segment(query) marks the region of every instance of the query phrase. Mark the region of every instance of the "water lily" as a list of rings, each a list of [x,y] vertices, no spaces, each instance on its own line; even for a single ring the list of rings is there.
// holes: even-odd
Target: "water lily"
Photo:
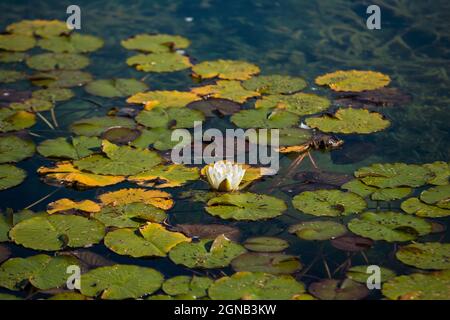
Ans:
[[[239,190],[239,186],[245,174],[246,169],[244,169],[242,165],[226,160],[222,160],[208,165],[206,168],[206,176],[208,181],[212,188],[221,191],[235,191]]]

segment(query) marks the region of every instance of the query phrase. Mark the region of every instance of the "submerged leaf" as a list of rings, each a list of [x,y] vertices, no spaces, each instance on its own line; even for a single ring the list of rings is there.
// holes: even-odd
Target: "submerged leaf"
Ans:
[[[342,280],[327,279],[311,284],[308,291],[316,297],[322,300],[360,300],[365,298],[369,293],[367,286],[348,279]]]

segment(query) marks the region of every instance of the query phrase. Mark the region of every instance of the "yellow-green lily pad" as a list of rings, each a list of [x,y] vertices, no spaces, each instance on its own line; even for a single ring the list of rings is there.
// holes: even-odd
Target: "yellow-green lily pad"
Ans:
[[[92,215],[92,217],[98,220],[108,227],[129,228],[136,228],[149,221],[152,222],[162,222],[168,217],[163,210],[152,205],[138,202],[114,206],[105,206],[98,212]]]
[[[252,78],[243,82],[243,87],[248,90],[260,92],[258,93],[263,94],[290,94],[302,90],[306,88],[307,84],[305,80],[299,77],[295,77],[284,75],[269,75],[265,76],[261,75]]]
[[[44,38],[38,41],[38,46],[45,50],[51,51],[57,53],[86,53],[95,51],[101,48],[104,44],[103,40],[97,37],[89,35],[84,35],[77,33],[70,34],[72,35]]]
[[[21,62],[25,60],[27,56],[28,55],[22,52],[15,52],[3,51],[5,52],[0,52],[0,62],[3,63],[12,63]]]
[[[238,272],[242,271],[255,272],[264,272],[272,274],[292,274],[302,269],[302,265],[296,256],[279,253],[257,253],[253,252],[251,253],[245,253],[239,256],[232,261],[231,264],[234,270]]]
[[[36,116],[32,113],[25,111],[18,111],[7,108],[0,108],[0,132],[5,132],[16,131],[28,128],[33,126],[36,122]]]
[[[183,185],[191,181],[200,179],[199,169],[195,167],[187,167],[183,165],[179,164],[174,164],[172,165],[159,165],[154,167],[149,170],[143,172],[133,176],[128,177],[128,181],[134,182],[141,186],[160,188],[178,187]]]
[[[190,92],[174,91],[162,91],[151,91],[140,93],[135,94],[127,99],[128,104],[129,103],[144,104],[146,110],[150,110],[155,107],[183,107],[191,102],[195,101],[200,100],[199,96],[195,94]]]
[[[152,128],[166,128],[170,129],[187,128],[193,128],[196,122],[201,122],[205,120],[205,117],[202,112],[196,110],[192,110],[187,108],[170,108],[156,107],[150,110],[144,110],[139,113],[136,117],[136,121],[141,124],[147,127]]]
[[[328,240],[336,238],[345,234],[347,231],[346,227],[338,222],[321,220],[317,220],[315,221],[308,221],[293,225],[289,227],[289,232],[294,233],[300,238],[304,240]]]
[[[367,265],[360,265],[358,266],[354,266],[348,269],[346,274],[347,278],[360,283],[366,284],[368,279],[373,273],[371,272],[367,272],[369,266]],[[387,281],[396,277],[396,273],[390,269],[384,267],[380,267],[380,282],[383,283]]]
[[[349,70],[347,71],[338,71],[320,76],[315,79],[315,83],[322,86],[326,85],[335,91],[344,91],[359,92],[367,90],[375,90],[387,86],[391,81],[390,77],[379,72],[354,70]]]
[[[190,44],[189,40],[183,37],[178,35],[158,34],[153,35],[147,34],[140,34],[125,40],[121,41],[122,46],[130,50],[135,50],[147,52],[159,53],[163,53],[172,51],[175,49],[183,49],[187,48]]]
[[[68,88],[73,87],[82,86],[91,81],[92,81],[92,77],[90,73],[85,72],[77,70],[52,70],[52,71],[36,73],[30,77],[34,85],[49,88]]]
[[[23,182],[27,175],[25,171],[23,169],[15,167],[15,166],[7,164],[1,164],[0,167],[0,190],[3,190],[11,188],[20,184]]]
[[[193,88],[192,92],[206,99],[209,98],[217,98],[230,100],[239,103],[243,103],[250,98],[256,97],[260,95],[258,92],[248,90],[242,87],[241,82],[232,80],[219,80],[214,84]]]
[[[284,250],[289,247],[289,243],[285,240],[280,238],[272,237],[253,237],[246,240],[243,244],[246,249],[257,252],[279,252]]]
[[[63,53],[44,53],[42,54],[34,55],[27,58],[26,63],[29,68],[41,71],[47,71],[59,69],[64,70],[77,70],[82,69],[88,66],[90,62],[88,57],[79,54]]]
[[[49,101],[53,103],[61,101],[65,101],[70,99],[74,97],[74,93],[71,89],[63,88],[59,88],[55,87],[55,88],[40,89],[32,92],[32,97],[35,99],[41,100],[45,100]]]
[[[273,111],[262,109],[258,109],[254,110],[250,109],[251,110],[242,110],[231,117],[231,120],[237,127],[242,128],[286,128],[294,126],[299,123],[299,116],[284,110],[273,110]]]
[[[234,80],[246,80],[250,78],[254,75],[260,72],[259,67],[253,64],[244,61],[232,60],[226,60],[218,59],[220,60],[202,62],[196,65],[192,68],[193,76],[204,79],[213,78],[217,77],[221,79]]]
[[[111,128],[118,127],[130,128],[131,129],[135,128],[136,124],[133,120],[125,117],[104,116],[102,117],[94,117],[75,121],[71,126],[70,129],[74,134],[92,137],[93,136],[99,136],[106,131]]]
[[[36,112],[47,111],[53,108],[54,104],[51,102],[47,100],[43,100],[32,98],[31,98],[21,102],[15,102],[10,104],[8,108],[15,110],[22,110],[32,112]]]
[[[33,48],[36,44],[36,40],[31,36],[16,34],[1,34],[0,37],[0,49],[3,49],[9,51],[17,51],[19,52],[26,51]]]
[[[101,147],[101,141],[99,138],[95,137],[78,136],[76,137],[66,139],[62,137],[58,138],[45,140],[37,147],[37,151],[44,157],[53,158],[74,159],[74,160],[83,158],[92,154],[96,151],[93,150]]]
[[[428,204],[436,205],[437,207],[445,209],[450,209],[450,185],[441,185],[443,186],[439,186],[431,188],[422,192],[420,196],[420,199],[424,202]]]
[[[378,190],[378,188],[372,187],[365,184],[359,180],[358,179],[354,179],[346,183],[341,186],[342,189],[347,190],[358,195],[359,195],[364,198],[367,197],[373,193]]]
[[[26,74],[22,72],[13,70],[9,70],[1,69],[0,72],[0,83],[12,83],[18,81],[23,80],[27,78]]]
[[[192,65],[188,57],[182,55],[176,52],[171,53],[161,53],[141,54],[130,57],[126,61],[129,66],[135,66],[138,71],[151,72],[170,72],[179,71],[190,68]]]
[[[149,128],[141,131],[141,135],[130,143],[132,146],[140,148],[146,148],[150,146],[157,150],[166,151],[164,150],[169,150],[176,146],[181,147],[186,144],[191,143],[186,140],[182,146],[180,141],[172,141],[172,132],[174,131],[166,128]]]
[[[427,182],[434,185],[444,185],[449,184],[450,170],[449,164],[445,162],[441,161],[435,161],[437,162],[422,165],[431,172],[431,176],[428,180]]]
[[[5,163],[18,162],[22,160],[32,156],[35,150],[35,146],[32,141],[23,139],[13,135],[8,136],[4,136],[0,137],[0,163]]]
[[[374,192],[372,193],[371,198],[372,200],[377,201],[389,201],[401,199],[411,194],[412,190],[411,188],[407,187],[398,187],[394,188],[390,188],[378,189]]]
[[[200,298],[204,297],[208,295],[207,291],[213,282],[213,280],[207,277],[193,276],[186,276],[182,275],[173,277],[165,281],[162,286],[162,290],[167,294],[171,296],[175,296],[186,295],[192,296],[196,298]]]
[[[259,100],[255,104],[255,108],[270,109],[275,108],[288,111],[301,116],[314,114],[326,110],[330,107],[331,103],[327,98],[318,96],[318,95],[307,93],[298,93],[291,95],[272,95],[266,96]]]
[[[11,33],[20,35],[33,36],[37,36],[45,38],[71,33],[69,29],[66,22],[61,21],[57,20],[23,20],[18,22],[13,23],[7,26],[6,30]]]
[[[85,88],[88,93],[98,96],[111,98],[128,96],[147,90],[148,86],[144,83],[136,79],[116,78],[117,79],[112,79],[96,80],[89,83]]]
[[[397,259],[406,264],[417,268],[424,269],[440,270],[445,269],[450,269],[450,244],[447,243],[431,242],[425,243],[414,243],[401,247],[396,254]]]

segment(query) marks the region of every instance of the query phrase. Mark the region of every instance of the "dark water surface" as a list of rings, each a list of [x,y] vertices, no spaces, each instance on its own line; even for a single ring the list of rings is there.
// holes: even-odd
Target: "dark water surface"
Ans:
[[[82,13],[82,33],[103,37],[106,46],[90,55],[91,64],[87,69],[96,78],[128,77],[139,79],[147,75],[127,66],[124,60],[133,54],[119,45],[121,40],[140,33],[161,33],[178,34],[191,39],[191,45],[186,51],[195,62],[221,58],[245,60],[257,64],[264,74],[288,74],[305,78],[309,85],[308,91],[317,91],[330,96],[329,90],[314,87],[314,79],[319,75],[341,69],[377,70],[392,77],[391,87],[396,87],[413,96],[409,105],[380,109],[393,123],[388,130],[370,135],[345,137],[348,154],[356,153],[361,154],[357,162],[349,163],[339,154],[314,152],[314,156],[321,169],[337,172],[352,173],[355,169],[372,163],[383,162],[423,163],[450,160],[449,135],[450,111],[450,33],[448,29],[450,18],[450,2],[445,0],[429,1],[392,1],[288,0],[284,1],[258,0],[220,1],[216,0],[170,1],[143,0],[139,1],[27,1],[17,0],[0,2],[0,30],[9,24],[24,19],[66,19],[66,7],[71,4],[80,5]],[[78,87],[76,98],[58,105],[57,114],[62,131],[52,132],[41,120],[31,131],[38,133],[44,138],[33,138],[36,143],[49,138],[68,135],[67,126],[75,120],[96,115],[105,115],[110,108],[124,106],[124,99],[106,99],[91,96]],[[287,226],[306,217],[292,208],[282,217],[263,222],[230,222],[240,228],[245,236],[275,235],[288,239],[291,244],[288,253],[299,254],[305,267],[313,260],[321,244],[299,240],[286,232]],[[40,181],[35,169],[51,162],[36,154],[33,158],[20,162],[18,166],[27,170],[28,178],[20,186],[0,192],[0,209],[11,208],[16,211],[24,208],[57,189]],[[179,200],[170,212],[170,223],[218,223],[222,222],[204,212],[203,205]],[[175,265],[166,258],[150,259],[131,259],[117,255],[99,245],[91,248],[116,262],[152,266],[168,276],[179,274],[192,274],[190,270]],[[189,71],[160,74],[149,73],[145,80],[151,89],[184,90],[194,86]],[[91,199],[103,192],[129,186],[121,184],[111,187],[80,191],[62,188],[49,198],[33,207],[34,211],[44,210],[47,203],[65,197],[76,200]],[[379,242],[367,255],[370,262],[402,271],[404,267],[392,255],[393,246]],[[382,29],[370,31],[366,27],[366,7],[373,3],[382,7]],[[325,243],[324,250],[331,267],[335,268],[346,259],[346,255]],[[307,283],[318,278],[326,277],[325,269],[319,260],[302,280]],[[33,251],[10,245],[15,256],[30,255]],[[31,88],[31,84],[21,83],[1,87],[26,89]],[[196,182],[186,189],[207,189],[206,183]],[[356,255],[353,262],[359,265],[365,263],[362,256]],[[289,196],[277,190],[274,195],[288,200]],[[91,98],[103,107],[93,105],[82,98]],[[182,188],[168,191],[176,198]],[[305,162],[299,170],[311,169],[310,164]],[[283,157],[281,164],[286,167],[291,160]],[[209,275],[219,275],[218,270],[212,270]],[[231,274],[231,269],[224,269],[224,273]],[[255,190],[265,191],[263,185]]]

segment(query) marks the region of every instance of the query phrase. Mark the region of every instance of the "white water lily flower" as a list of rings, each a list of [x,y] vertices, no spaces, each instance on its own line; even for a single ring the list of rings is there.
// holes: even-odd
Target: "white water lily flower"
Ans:
[[[222,160],[212,164],[208,165],[206,168],[206,176],[208,181],[212,188],[221,191],[235,191],[239,190],[239,186],[245,174],[245,170],[242,165],[226,160]]]

